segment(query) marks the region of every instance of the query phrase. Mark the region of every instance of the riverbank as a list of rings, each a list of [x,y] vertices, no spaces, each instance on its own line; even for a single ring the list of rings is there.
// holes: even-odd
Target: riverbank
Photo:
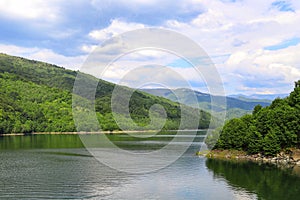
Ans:
[[[0,138],[2,136],[19,136],[38,135],[44,135],[48,134],[55,135],[61,134],[64,135],[68,135],[93,134],[122,134],[129,133],[127,134],[134,133],[155,133],[167,131],[168,132],[179,132],[198,131],[205,131],[209,129],[196,129],[198,130],[190,129],[184,129],[182,130],[118,130],[106,131],[88,132],[42,132],[24,133],[16,133],[0,134]]]
[[[42,132],[24,133],[14,133],[4,134],[0,134],[0,136],[20,136],[37,135],[73,135],[78,135],[83,134],[81,135],[88,134],[116,134],[133,133],[151,133],[160,131],[158,130],[114,130],[112,131],[107,131],[89,132]]]
[[[290,149],[287,151],[283,151],[279,153],[275,156],[266,156],[259,153],[259,154],[248,155],[247,153],[243,151],[231,150],[213,150],[206,152],[197,152],[197,155],[202,156],[204,156],[208,158],[218,159],[233,160],[246,161],[250,161],[260,163],[268,163],[276,165],[282,167],[292,167],[297,166],[298,169],[300,166],[300,149]]]

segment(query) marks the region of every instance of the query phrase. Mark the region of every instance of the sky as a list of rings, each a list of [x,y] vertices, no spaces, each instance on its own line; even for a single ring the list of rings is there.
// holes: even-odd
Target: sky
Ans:
[[[293,88],[294,82],[300,78],[300,0],[192,0],[179,1],[173,0],[117,0],[74,0],[70,1],[60,0],[0,0],[0,52],[51,63],[70,69],[80,70],[85,61],[98,45],[103,45],[107,40],[129,31],[144,28],[158,28],[170,30],[183,35],[197,43],[206,53],[214,64],[221,78],[226,94],[262,94],[289,93]],[[193,67],[179,57],[166,51],[160,51],[153,49],[124,53],[122,58],[114,62],[100,77],[109,81],[120,83],[122,78],[133,70],[133,66],[147,65],[149,73],[149,64],[168,66],[184,79],[188,81],[193,89],[205,91],[205,78],[195,75]],[[110,60],[125,50],[122,41],[116,39],[107,52]],[[177,88],[176,79],[171,77],[170,84]],[[178,45],[179,41],[174,40],[174,44]],[[129,82],[124,84],[133,87]],[[159,78],[155,81],[159,84]]]

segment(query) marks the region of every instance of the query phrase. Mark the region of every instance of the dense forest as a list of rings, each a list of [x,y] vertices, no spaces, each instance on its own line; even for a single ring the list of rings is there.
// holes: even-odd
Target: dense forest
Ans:
[[[282,150],[287,150],[288,148],[295,147],[299,148],[300,142],[300,80],[295,83],[295,87],[288,97],[282,99],[278,98],[273,101],[271,105],[263,108],[261,105],[257,105],[254,109],[252,113],[239,118],[231,119],[220,129],[208,138],[207,143],[209,145],[213,143],[213,139],[220,135],[219,139],[214,147],[216,149],[228,149],[243,150],[250,154],[261,153],[265,155],[275,155]]]
[[[124,125],[127,130],[137,129],[155,129],[155,127],[147,126],[150,122],[149,111],[152,105],[158,104],[163,106],[166,112],[167,119],[163,129],[178,129],[181,122],[182,109],[181,105],[164,98],[155,96],[139,91],[134,91],[129,105],[130,116],[125,116],[120,113],[112,113],[111,106],[111,98],[115,85],[86,74],[76,71],[68,70],[54,65],[4,54],[0,54],[0,134],[12,133],[51,132],[64,132],[77,131],[74,123],[72,109],[72,99],[73,85],[77,75],[79,73],[87,80],[92,81],[96,81],[98,85],[95,96],[95,108],[97,117],[102,130],[115,130],[120,129],[114,119],[113,114],[119,114],[123,121]],[[186,116],[190,119],[191,125],[187,119],[184,127],[179,128],[193,128],[192,119],[196,119],[200,111],[201,115],[198,128],[207,128],[212,117],[209,113],[189,107],[184,107]],[[92,126],[90,127],[86,124],[82,130],[89,131],[98,131],[97,127]],[[126,123],[129,117],[133,119],[137,126],[132,126]],[[165,116],[154,112],[158,119],[162,118]],[[124,91],[133,89],[122,87]],[[122,102],[122,96],[120,95],[119,101]]]

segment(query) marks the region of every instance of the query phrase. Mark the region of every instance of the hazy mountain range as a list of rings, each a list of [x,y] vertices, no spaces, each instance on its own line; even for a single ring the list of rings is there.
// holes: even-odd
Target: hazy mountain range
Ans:
[[[204,110],[211,111],[216,114],[227,112],[227,118],[239,117],[247,113],[250,113],[257,104],[264,106],[269,106],[272,100],[247,97],[240,97],[226,96],[226,106],[217,102],[222,102],[223,97],[219,96],[213,96],[215,100],[215,104],[211,104],[211,95],[209,94],[189,89],[183,88],[175,89],[172,93],[172,91],[168,89],[157,88],[155,89],[140,89],[143,91],[154,95],[163,97],[169,99],[173,101],[182,103],[196,108],[200,108]],[[198,102],[196,104],[192,100],[195,94]]]
[[[257,94],[245,95],[241,94],[233,95],[229,95],[229,97],[232,97],[240,99],[246,99],[244,100],[250,99],[250,100],[254,99],[263,100],[267,100],[271,101],[277,98],[284,98],[288,96],[290,94],[286,93],[284,94]]]

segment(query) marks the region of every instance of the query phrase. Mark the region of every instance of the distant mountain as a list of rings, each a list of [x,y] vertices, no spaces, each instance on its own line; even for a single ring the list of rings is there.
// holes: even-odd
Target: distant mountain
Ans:
[[[287,93],[285,94],[260,94],[244,95],[240,94],[236,95],[229,95],[229,97],[233,97],[235,98],[247,100],[247,99],[254,100],[252,99],[263,100],[267,100],[269,102],[277,98],[284,98],[288,96],[289,94]]]
[[[28,133],[33,132],[62,132],[77,131],[73,120],[72,99],[73,86],[77,75],[81,73],[81,81],[88,83],[94,83],[98,84],[94,102],[80,94],[76,94],[81,103],[93,103],[97,118],[100,123],[102,130],[114,130],[119,129],[112,112],[111,103],[112,93],[116,85],[114,84],[77,71],[68,70],[54,65],[4,54],[0,54],[0,134],[18,132]],[[122,93],[128,91],[133,91],[129,104],[129,110],[130,116],[116,111],[114,113],[120,117],[124,126],[127,130],[140,129],[155,129],[155,122],[152,126],[148,126],[151,122],[149,115],[149,108],[156,119],[164,119],[166,113],[167,119],[163,129],[177,129],[181,121],[181,111],[179,103],[176,103],[164,98],[155,96],[139,91],[135,91],[130,88],[120,86],[118,97],[118,107],[126,106],[123,99]],[[81,130],[88,131],[96,131],[99,129],[92,124],[88,124],[90,115],[83,115],[82,125],[80,123]],[[200,110],[201,116],[198,128],[207,128],[211,118],[211,114]],[[197,119],[199,110],[191,107],[185,106],[185,113],[189,119]],[[165,109],[165,114],[158,110],[150,109],[155,104],[162,105]],[[78,112],[84,114],[86,108],[78,106],[74,109]],[[138,126],[128,123],[130,117]],[[88,92],[90,88],[82,88],[84,92]],[[191,128],[189,123],[185,126],[180,128]]]
[[[227,109],[227,118],[238,117],[251,112],[256,105],[259,104],[262,106],[269,106],[271,101],[258,99],[244,98],[226,97],[226,103],[227,103],[226,107],[218,103],[224,98],[220,96],[213,96],[217,103],[215,105],[211,105],[211,95],[209,94],[184,88],[174,89],[174,93],[168,89],[162,89],[158,88],[156,89],[142,89],[142,91],[149,93],[153,95],[164,97],[173,101],[182,103],[196,108],[200,108],[204,110],[211,110],[215,113],[223,112]],[[190,100],[195,95],[199,104],[196,104]]]

